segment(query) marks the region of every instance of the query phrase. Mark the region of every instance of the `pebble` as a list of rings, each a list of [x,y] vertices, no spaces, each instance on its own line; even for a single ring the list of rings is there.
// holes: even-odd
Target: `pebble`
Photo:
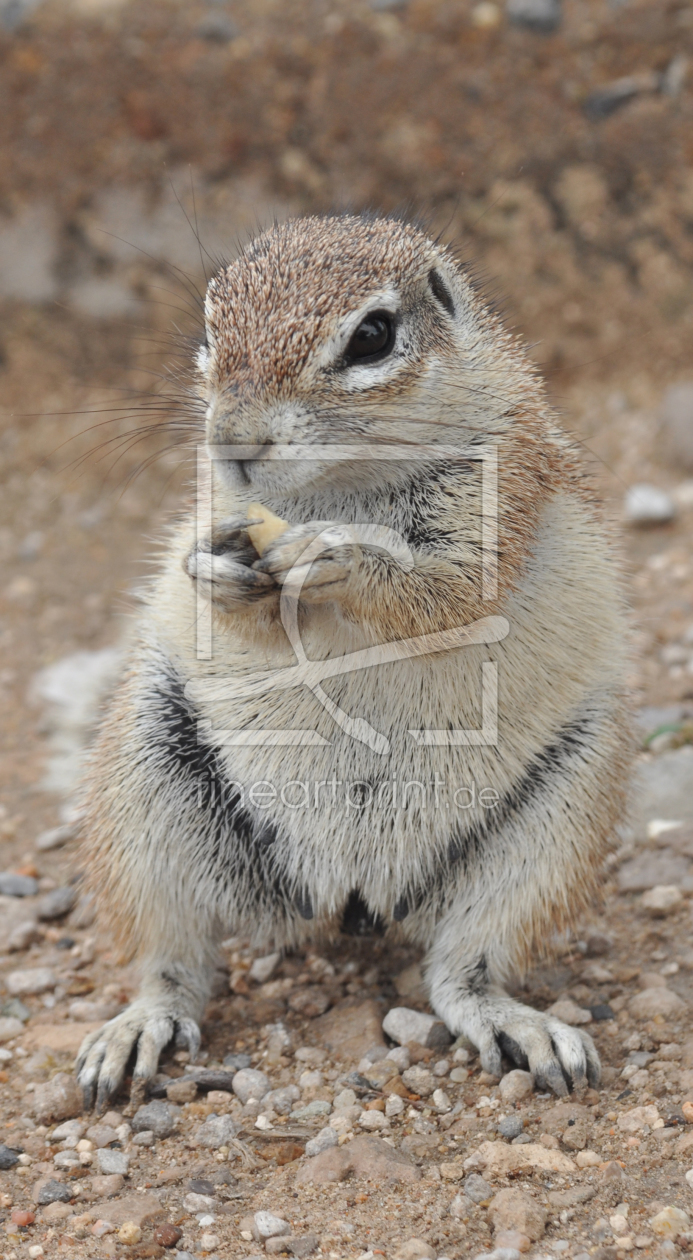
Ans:
[[[429,1097],[437,1089],[437,1081],[431,1072],[419,1065],[414,1065],[406,1070],[402,1075],[402,1080],[408,1089],[421,1097]]]
[[[375,1135],[364,1134],[341,1146],[331,1148],[308,1160],[299,1168],[296,1178],[296,1184],[328,1184],[343,1181],[350,1175],[372,1181],[376,1184],[385,1184],[393,1182],[415,1182],[421,1179],[421,1171],[403,1151],[394,1148]]]
[[[132,1119],[132,1128],[135,1133],[150,1131],[159,1139],[166,1139],[175,1129],[175,1116],[167,1102],[156,1100],[139,1108]]]
[[[194,1139],[195,1145],[206,1149],[217,1150],[224,1146],[228,1145],[229,1141],[236,1137],[238,1126],[231,1116],[227,1115],[218,1116],[212,1113],[198,1129]]]
[[[289,999],[288,1004],[291,1010],[305,1018],[313,1019],[324,1014],[332,1004],[328,993],[324,987],[315,985],[303,987],[294,992]]]
[[[233,1071],[234,1073],[250,1067],[252,1060],[250,1055],[243,1053],[231,1053],[226,1055],[223,1061],[223,1066]]]
[[[515,1230],[536,1242],[543,1236],[546,1225],[546,1213],[542,1206],[526,1191],[509,1187],[498,1192],[491,1201],[488,1212],[494,1231]]]
[[[96,1175],[91,1178],[91,1188],[93,1193],[100,1198],[107,1198],[117,1194],[122,1190],[124,1183],[124,1179],[122,1174],[109,1174],[105,1175]]]
[[[280,953],[276,952],[254,960],[248,973],[251,980],[259,984],[269,981],[280,961],[281,957]]]
[[[314,1028],[321,1041],[334,1057],[351,1063],[357,1062],[370,1050],[375,1046],[385,1047],[381,1024],[382,1020],[381,1006],[374,999],[360,1000],[355,998],[346,1001],[317,1020]]]
[[[320,1154],[322,1151],[334,1146],[338,1145],[338,1136],[333,1128],[327,1126],[321,1130],[317,1135],[306,1143],[305,1154],[310,1157]]]
[[[637,994],[629,1001],[628,1008],[631,1015],[637,1019],[653,1019],[659,1015],[665,1018],[681,1016],[687,1009],[685,1002],[674,992],[666,988],[649,988]]]
[[[382,1028],[391,1039],[402,1045],[414,1042],[430,1049],[444,1049],[451,1043],[452,1039],[444,1023],[434,1016],[404,1007],[395,1007],[390,1010],[382,1021]]]
[[[118,1240],[127,1246],[132,1246],[138,1243],[141,1239],[142,1235],[142,1228],[134,1222],[130,1221],[125,1221],[118,1231]]]
[[[28,876],[16,874],[9,872],[0,873],[0,895],[21,898],[35,895],[38,891],[38,882],[35,878]]]
[[[528,1236],[516,1230],[501,1230],[496,1234],[495,1241],[498,1249],[510,1249],[521,1253],[530,1250],[532,1241]]]
[[[61,1182],[50,1179],[41,1186],[36,1195],[36,1201],[39,1206],[46,1206],[55,1203],[69,1203],[73,1196],[72,1190],[66,1185]]]
[[[533,1081],[530,1073],[519,1069],[515,1069],[505,1075],[500,1081],[499,1088],[500,1096],[504,1104],[509,1104],[524,1100],[533,1093]]]
[[[232,1083],[232,1090],[244,1105],[251,1100],[261,1101],[270,1090],[270,1080],[263,1072],[248,1068],[243,1068],[234,1075]]]
[[[88,1127],[86,1135],[96,1148],[106,1148],[118,1139],[118,1135],[115,1127],[102,1123]]]
[[[525,1168],[564,1173],[572,1173],[575,1168],[573,1161],[561,1152],[557,1150],[548,1149],[540,1143],[510,1144],[500,1141],[487,1141],[475,1152],[464,1161],[464,1168],[470,1170],[484,1169],[495,1175],[505,1175]]]
[[[392,1094],[387,1097],[385,1108],[385,1115],[389,1118],[393,1118],[402,1114],[406,1108],[405,1101],[398,1095]]]
[[[213,1194],[205,1194],[192,1191],[184,1197],[183,1204],[185,1210],[191,1214],[206,1213],[218,1206],[217,1201]]]
[[[688,1214],[681,1209],[669,1205],[650,1219],[649,1224],[654,1233],[658,1236],[665,1239],[673,1239],[689,1229],[690,1221]]]
[[[415,1238],[411,1238],[399,1246],[393,1253],[393,1260],[436,1260],[436,1251],[431,1245],[421,1239]]]
[[[4,1144],[0,1144],[0,1170],[4,1171],[8,1171],[17,1165],[19,1157],[19,1153],[10,1148]]]
[[[384,1113],[378,1110],[372,1109],[362,1111],[359,1117],[359,1123],[361,1127],[369,1131],[381,1131],[388,1130],[391,1126],[389,1120]]]
[[[133,1145],[148,1148],[154,1147],[156,1138],[154,1132],[150,1130],[143,1130],[136,1133],[132,1139]]]
[[[478,1174],[472,1173],[465,1178],[464,1185],[464,1189],[466,1196],[474,1202],[479,1203],[487,1200],[491,1198],[493,1194],[493,1189],[489,1182]]]
[[[0,1018],[0,1044],[13,1039],[23,1032],[23,1024],[19,1019],[12,1017],[4,1016]]]
[[[582,1150],[577,1153],[575,1157],[576,1165],[580,1168],[598,1167],[603,1162],[601,1158],[596,1152],[589,1150]]]
[[[51,890],[39,903],[37,913],[40,920],[50,921],[64,917],[74,908],[77,900],[77,889],[73,886],[64,886]]]
[[[253,1216],[254,1226],[253,1233],[257,1241],[290,1234],[291,1228],[288,1222],[268,1211],[258,1211]]]
[[[197,1098],[198,1088],[197,1084],[194,1080],[184,1079],[170,1081],[166,1086],[166,1095],[169,1101],[182,1105],[193,1101]]]
[[[50,1082],[36,1085],[33,1096],[32,1111],[37,1122],[45,1124],[71,1118],[80,1115],[84,1106],[81,1092],[74,1077],[64,1073],[57,1073]]]
[[[641,905],[652,917],[659,918],[666,917],[673,910],[679,907],[683,901],[683,897],[679,888],[674,885],[658,885],[645,893],[641,900]]]
[[[557,29],[561,22],[561,7],[560,0],[506,0],[506,15],[511,22],[542,34],[547,34]]]
[[[627,523],[640,526],[663,524],[673,519],[676,513],[676,507],[670,495],[656,487],[645,483],[632,485],[626,493],[624,503],[624,515]]]
[[[498,1126],[500,1134],[506,1139],[511,1140],[519,1136],[523,1131],[523,1122],[519,1116],[510,1115],[505,1117],[500,1121]]]
[[[102,1175],[117,1174],[126,1175],[129,1168],[129,1157],[122,1151],[116,1149],[106,1148],[96,1150],[96,1160],[99,1171]]]
[[[661,421],[665,452],[673,467],[693,472],[693,382],[685,381],[669,387],[664,396],[661,407]]]
[[[548,1008],[548,1014],[552,1015],[568,1025],[577,1026],[592,1022],[593,1017],[591,1011],[580,1007],[572,999],[564,998],[557,1001]]]
[[[320,1116],[328,1115],[332,1109],[331,1103],[326,1100],[314,1100],[306,1105],[294,1109],[291,1114],[292,1119],[300,1122],[313,1119]]]
[[[5,982],[8,992],[13,996],[38,995],[53,990],[58,983],[56,975],[49,967],[16,970],[10,973],[5,978]]]
[[[154,1242],[165,1248],[173,1248],[182,1236],[182,1230],[178,1227],[170,1223],[166,1223],[158,1226],[154,1233]]]
[[[44,852],[56,849],[61,847],[73,839],[76,834],[76,828],[74,824],[65,824],[47,830],[41,833],[37,838],[35,842],[35,849],[40,852]]]
[[[263,1098],[263,1105],[272,1109],[278,1115],[289,1115],[293,1106],[300,1098],[301,1092],[298,1086],[292,1084],[275,1090],[270,1090]]]
[[[397,1046],[385,1054],[385,1062],[392,1062],[401,1074],[411,1066],[411,1057],[409,1051],[406,1046]]]
[[[35,920],[26,920],[15,927],[10,934],[8,939],[7,946],[9,952],[21,952],[29,948],[31,945],[39,943],[42,939],[42,935]]]

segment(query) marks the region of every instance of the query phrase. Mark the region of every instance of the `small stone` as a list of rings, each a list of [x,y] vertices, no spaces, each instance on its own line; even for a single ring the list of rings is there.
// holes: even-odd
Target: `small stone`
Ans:
[[[11,1169],[17,1165],[20,1154],[4,1144],[0,1144],[0,1170],[7,1171]]]
[[[382,1131],[390,1129],[390,1122],[383,1112],[374,1109],[362,1111],[359,1117],[359,1123],[361,1127],[369,1131]]]
[[[73,1196],[73,1191],[66,1185],[61,1182],[51,1179],[44,1183],[38,1191],[36,1197],[36,1201],[39,1206],[46,1206],[57,1202],[62,1203],[69,1203]]]
[[[55,1200],[43,1207],[41,1214],[41,1220],[48,1225],[69,1218],[74,1214],[73,1209],[69,1203]]]
[[[135,1133],[147,1131],[151,1131],[158,1139],[163,1140],[172,1134],[175,1128],[175,1116],[167,1102],[160,1100],[155,1100],[139,1108],[132,1119],[132,1128]]]
[[[439,1170],[441,1178],[446,1181],[460,1181],[464,1176],[464,1169],[461,1163],[457,1162],[444,1162],[439,1165]]]
[[[37,1084],[33,1095],[32,1112],[37,1122],[45,1124],[71,1118],[81,1114],[83,1107],[83,1100],[81,1092],[74,1077],[63,1073],[58,1073],[46,1084]]]
[[[212,1211],[217,1205],[217,1201],[213,1194],[198,1193],[193,1191],[187,1194],[184,1199],[183,1204],[185,1210],[191,1214],[206,1213]]]
[[[126,1175],[129,1168],[129,1158],[123,1151],[109,1148],[104,1148],[96,1151],[96,1161],[99,1171],[102,1175],[117,1174]]]
[[[91,1232],[93,1236],[100,1238],[115,1232],[115,1226],[109,1221],[99,1219],[91,1226]]]
[[[652,917],[662,918],[681,905],[683,898],[681,891],[674,885],[658,885],[643,894],[640,904],[649,912]]]
[[[499,1123],[499,1131],[504,1138],[511,1140],[519,1136],[523,1131],[523,1121],[519,1116],[511,1115],[503,1118]]]
[[[86,1135],[96,1148],[105,1148],[109,1146],[114,1142],[118,1140],[118,1135],[116,1130],[113,1126],[101,1123],[88,1127]]]
[[[254,1214],[254,1226],[253,1233],[257,1241],[290,1234],[291,1228],[288,1222],[268,1211],[259,1211]]]
[[[166,1223],[158,1226],[154,1233],[154,1242],[165,1248],[172,1248],[182,1238],[182,1230],[178,1227],[170,1223]]]
[[[474,1202],[479,1203],[490,1199],[493,1194],[493,1189],[489,1182],[477,1174],[473,1173],[465,1177],[464,1188],[466,1196]]]
[[[13,996],[36,995],[53,990],[58,983],[56,975],[49,967],[16,970],[10,973],[5,978],[5,982],[8,992]]]
[[[218,1236],[205,1231],[201,1236],[200,1242],[203,1253],[212,1251],[219,1246],[220,1240]]]
[[[339,1003],[328,1013],[318,1018],[313,1026],[313,1031],[334,1057],[352,1063],[357,1062],[376,1045],[386,1049],[381,1026],[381,1008],[373,999],[361,1000],[357,998],[349,998]]]
[[[270,1090],[270,1082],[268,1077],[262,1072],[250,1068],[246,1068],[239,1071],[234,1075],[232,1085],[233,1091],[244,1105],[252,1099],[260,1102]]]
[[[436,1110],[440,1114],[444,1114],[448,1112],[452,1109],[452,1104],[448,1095],[443,1089],[435,1089],[431,1097],[431,1101]]]
[[[675,993],[669,989],[657,988],[651,988],[637,994],[629,1001],[629,1010],[632,1016],[637,1019],[653,1019],[659,1015],[669,1018],[675,1016],[680,1017],[687,1009],[685,1002]]]
[[[531,1073],[519,1069],[515,1069],[505,1075],[500,1081],[499,1090],[502,1101],[506,1104],[513,1104],[523,1100],[533,1093],[533,1083]]]
[[[306,1143],[305,1154],[310,1157],[320,1154],[322,1151],[334,1146],[338,1145],[338,1136],[334,1129],[328,1127],[324,1128],[313,1138]]]
[[[254,960],[248,973],[251,980],[259,984],[263,984],[269,981],[281,959],[281,954],[276,952]]]
[[[104,1175],[96,1175],[91,1178],[91,1189],[95,1196],[99,1198],[107,1198],[117,1194],[122,1190],[124,1183],[124,1178],[122,1174],[108,1174]]]
[[[522,1253],[530,1250],[532,1241],[529,1236],[516,1230],[500,1230],[495,1236],[496,1252],[500,1249],[505,1250],[510,1249],[510,1250]]]
[[[590,1023],[593,1017],[590,1010],[578,1006],[575,1002],[568,998],[564,998],[556,1002],[549,1008],[547,1013],[559,1019],[566,1024],[573,1026],[577,1026]]]
[[[403,1098],[395,1094],[390,1094],[386,1100],[385,1111],[385,1115],[391,1119],[397,1116],[402,1115],[406,1108]]]
[[[314,1019],[324,1014],[329,1008],[331,1004],[330,996],[325,988],[316,985],[303,987],[295,991],[289,999],[288,1004],[291,1010],[305,1018]]]
[[[238,1126],[230,1115],[219,1116],[212,1113],[205,1121],[196,1132],[194,1142],[196,1146],[212,1150],[218,1150],[222,1147],[227,1146],[232,1139],[236,1137]]]
[[[150,1130],[144,1130],[135,1133],[132,1139],[133,1145],[146,1148],[152,1148],[155,1144],[156,1138],[154,1132]]]
[[[560,1151],[547,1149],[539,1143],[510,1144],[500,1141],[485,1141],[481,1147],[464,1161],[464,1168],[470,1170],[484,1169],[495,1175],[505,1175],[526,1168],[548,1171],[569,1173],[575,1171],[575,1163]]]
[[[250,1067],[252,1060],[250,1055],[243,1053],[231,1053],[226,1055],[223,1061],[224,1067],[229,1069],[235,1073],[243,1069]]]
[[[526,1191],[512,1188],[500,1190],[493,1198],[489,1206],[489,1217],[495,1231],[508,1230],[516,1230],[536,1242],[543,1236],[546,1225],[546,1213],[540,1204]]]
[[[38,891],[38,881],[33,877],[5,872],[0,874],[0,895],[22,898],[28,896],[34,896]]]
[[[383,1029],[388,1036],[399,1044],[417,1043],[430,1049],[445,1049],[453,1040],[444,1023],[436,1017],[404,1007],[395,1007],[388,1012],[382,1023]]]
[[[65,886],[54,889],[43,897],[39,904],[37,913],[40,920],[49,921],[61,918],[68,914],[75,906],[77,899],[77,889],[72,886]]]
[[[414,1093],[421,1097],[428,1097],[433,1093],[437,1086],[437,1081],[431,1072],[419,1065],[415,1065],[407,1069],[402,1075],[402,1080],[406,1087]]]
[[[0,1017],[0,1044],[13,1039],[18,1036],[23,1032],[23,1025],[21,1021],[13,1017]]]
[[[313,1119],[322,1116],[328,1115],[332,1108],[329,1101],[320,1099],[311,1101],[307,1105],[295,1108],[291,1113],[292,1119],[300,1122]]]
[[[670,495],[656,487],[645,483],[632,485],[627,491],[624,502],[624,515],[627,523],[640,526],[656,525],[666,523],[674,518],[676,511],[675,505]]]
[[[547,34],[557,29],[561,22],[561,7],[560,0],[506,0],[506,15],[511,22],[542,34]]]
[[[263,1107],[271,1108],[278,1115],[289,1115],[294,1104],[300,1099],[301,1093],[300,1089],[295,1085],[289,1085],[275,1090],[271,1090],[263,1097]]]
[[[661,408],[661,421],[663,442],[665,453],[672,466],[678,470],[693,471],[693,382],[683,381],[669,387],[665,392]]]
[[[194,1101],[198,1093],[198,1088],[195,1080],[175,1080],[169,1083],[166,1087],[166,1095],[169,1101],[182,1105]]]
[[[436,1251],[432,1246],[423,1240],[415,1238],[411,1238],[399,1246],[393,1253],[393,1260],[436,1260]]]
[[[108,1203],[107,1212],[108,1218],[117,1228],[131,1221],[143,1230],[149,1227],[160,1223],[164,1212],[162,1204],[157,1195],[139,1190],[139,1191]]]
[[[29,919],[17,925],[12,931],[9,936],[7,944],[9,952],[20,952],[28,949],[31,945],[39,943],[43,938],[41,933],[35,920]]]
[[[52,828],[41,833],[37,838],[35,842],[35,849],[40,852],[44,852],[59,848],[73,839],[76,834],[76,828],[74,824],[66,824]]]
[[[308,1234],[300,1237],[293,1238],[291,1237],[286,1240],[286,1247],[289,1252],[299,1260],[303,1260],[317,1250],[321,1240],[315,1235]]]
[[[133,1221],[126,1221],[120,1228],[118,1232],[118,1240],[127,1246],[133,1246],[141,1240],[142,1234],[142,1228]]]
[[[596,1152],[589,1150],[581,1150],[576,1154],[575,1159],[576,1165],[580,1168],[598,1167],[603,1162],[601,1158]]]
[[[666,1239],[674,1239],[689,1229],[690,1220],[686,1212],[673,1206],[668,1206],[650,1219],[649,1224],[654,1233],[659,1237]]]
[[[414,1182],[421,1179],[421,1171],[408,1157],[405,1153],[392,1147],[377,1136],[364,1134],[341,1146],[331,1148],[310,1159],[298,1170],[296,1184],[327,1184],[345,1180],[350,1174],[378,1184],[386,1184],[394,1182]]]
[[[610,1160],[601,1168],[601,1179],[607,1181],[619,1182],[623,1180],[625,1176],[624,1172],[620,1164],[615,1160]]]

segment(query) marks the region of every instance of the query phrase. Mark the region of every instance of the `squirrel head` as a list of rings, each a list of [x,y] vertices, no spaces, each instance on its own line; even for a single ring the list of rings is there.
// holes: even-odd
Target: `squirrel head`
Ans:
[[[536,388],[532,372],[515,341],[485,307],[451,254],[416,226],[397,219],[346,215],[298,218],[276,225],[252,241],[231,264],[220,269],[209,282],[205,305],[206,339],[197,359],[207,408],[206,437],[229,481],[245,481],[254,495],[297,492],[326,478],[333,482],[347,477],[346,466],[318,459],[282,460],[274,448],[332,445],[458,446],[481,441],[510,423],[520,395]],[[392,465],[374,462],[360,454],[360,483],[379,485],[394,475]],[[262,459],[233,459],[233,446],[261,448]],[[354,483],[354,465],[347,476]]]

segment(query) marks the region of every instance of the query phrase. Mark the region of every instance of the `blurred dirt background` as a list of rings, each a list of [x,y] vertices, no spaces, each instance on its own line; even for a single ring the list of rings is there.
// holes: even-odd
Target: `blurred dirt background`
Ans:
[[[621,539],[634,623],[633,690],[643,738],[655,733],[654,755],[687,743],[693,729],[693,100],[693,6],[681,0],[567,0],[560,6],[509,0],[509,12],[488,0],[231,0],[227,3],[0,0],[0,825],[4,868],[38,879],[44,892],[66,882],[72,847],[34,852],[35,837],[63,821],[88,705],[71,733],[57,735],[47,702],[92,668],[106,676],[162,531],[194,471],[189,452],[199,433],[189,372],[206,273],[276,214],[368,207],[421,215],[454,249],[530,347],[564,423],[582,443]],[[642,885],[610,886],[600,929],[610,931],[625,968],[635,934],[658,962],[684,957],[690,939],[686,902],[679,927],[652,940],[632,898],[670,873]],[[78,659],[63,681],[39,672],[76,653],[107,653]],[[545,1004],[568,984],[565,973],[550,988],[535,987]]]

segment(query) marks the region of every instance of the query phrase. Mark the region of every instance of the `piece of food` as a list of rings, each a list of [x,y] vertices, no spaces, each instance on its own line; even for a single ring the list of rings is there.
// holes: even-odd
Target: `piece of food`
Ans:
[[[259,502],[249,504],[248,511],[248,519],[261,517],[261,524],[248,526],[248,535],[256,551],[261,557],[269,545],[289,528],[289,523],[277,516]]]

